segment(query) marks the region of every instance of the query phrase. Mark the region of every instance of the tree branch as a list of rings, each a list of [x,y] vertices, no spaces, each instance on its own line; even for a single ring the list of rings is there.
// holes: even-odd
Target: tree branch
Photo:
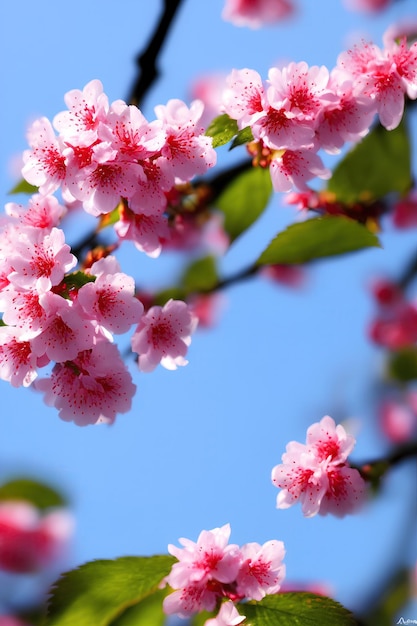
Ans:
[[[164,7],[158,23],[152,36],[145,50],[136,57],[136,64],[138,68],[138,75],[132,86],[130,93],[127,99],[128,102],[139,107],[145,95],[153,83],[159,76],[159,71],[157,65],[157,58],[166,39],[171,25],[182,0],[164,0]]]

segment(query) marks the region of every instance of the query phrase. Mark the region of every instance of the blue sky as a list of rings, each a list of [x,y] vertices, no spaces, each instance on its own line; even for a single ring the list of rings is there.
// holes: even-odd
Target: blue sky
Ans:
[[[382,236],[383,247],[313,266],[305,289],[295,292],[260,279],[232,287],[224,295],[224,311],[216,328],[195,334],[189,355],[190,365],[171,373],[160,368],[151,374],[139,374],[132,361],[128,364],[138,388],[131,413],[119,417],[114,426],[81,428],[62,422],[34,391],[13,388],[1,382],[0,449],[0,479],[16,473],[28,473],[61,486],[71,499],[77,524],[71,565],[91,559],[166,552],[168,543],[176,543],[179,537],[196,538],[200,531],[231,522],[233,543],[279,539],[286,544],[287,581],[321,581],[332,585],[336,598],[353,608],[365,601],[381,571],[387,572],[405,533],[405,520],[416,497],[412,466],[404,465],[388,476],[382,496],[362,514],[342,521],[330,518],[304,519],[298,506],[286,511],[275,510],[276,492],[269,477],[290,439],[304,440],[306,427],[328,413],[337,420],[351,417],[359,429],[355,460],[378,457],[387,446],[375,431],[371,387],[381,370],[382,354],[368,343],[365,328],[373,309],[365,288],[372,276],[385,272],[398,274],[415,248],[415,231],[398,234],[389,229]],[[12,165],[26,147],[25,132],[29,122],[42,114],[50,118],[64,108],[63,94],[99,77],[110,100],[126,98],[135,73],[134,58],[144,46],[158,16],[161,2],[118,1],[73,0],[70,4],[22,1],[5,4],[0,36],[3,97],[0,103],[2,125],[0,187],[4,203],[16,179]],[[339,0],[299,1],[299,15],[289,22],[257,31],[236,28],[221,20],[222,0],[185,0],[159,62],[162,75],[144,102],[143,113],[151,120],[154,106],[173,98],[187,99],[190,85],[200,74],[250,67],[265,77],[269,67],[284,59],[332,67],[340,53],[360,34],[380,45],[383,32],[392,21],[417,15],[415,0],[401,0],[381,15],[372,17],[346,12]],[[281,206],[282,199],[277,193],[261,221],[235,244],[221,264],[225,275],[252,262],[277,231],[296,218],[295,210]],[[178,255],[156,261],[134,258],[141,279],[152,285],[165,285],[181,265]],[[406,559],[416,562],[416,541]]]

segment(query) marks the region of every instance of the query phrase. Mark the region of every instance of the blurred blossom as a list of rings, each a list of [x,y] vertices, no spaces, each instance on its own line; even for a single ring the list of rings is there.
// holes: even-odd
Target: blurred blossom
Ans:
[[[226,0],[222,15],[223,20],[231,22],[235,26],[257,29],[268,24],[273,24],[286,18],[293,14],[294,10],[294,6],[291,0]]]
[[[368,12],[375,13],[383,10],[391,4],[392,0],[342,0],[346,8],[353,11],[364,12]]]
[[[417,191],[415,188],[407,197],[403,198],[396,202],[393,209],[392,218],[393,223],[397,228],[404,229],[415,227],[417,226]]]
[[[57,510],[41,515],[37,509],[29,502],[19,501],[9,501],[0,503],[0,568],[6,572],[22,574],[35,572],[48,567],[63,556],[66,547],[73,532],[74,523],[72,517],[67,511]]]

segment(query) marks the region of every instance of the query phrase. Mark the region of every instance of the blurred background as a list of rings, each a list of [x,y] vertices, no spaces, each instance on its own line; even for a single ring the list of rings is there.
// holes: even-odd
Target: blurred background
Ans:
[[[0,386],[0,482],[16,475],[28,475],[57,487],[69,498],[77,529],[64,568],[68,569],[91,559],[163,553],[182,536],[196,540],[199,531],[231,523],[233,544],[278,539],[285,542],[288,585],[324,584],[329,594],[353,610],[364,610],[379,591],[383,582],[401,566],[414,567],[417,559],[415,463],[402,462],[384,480],[382,492],[361,514],[341,520],[319,516],[304,520],[299,506],[281,512],[274,507],[277,493],[269,477],[290,440],[304,441],[306,428],[326,414],[346,423],[358,439],[352,458],[358,462],[381,457],[391,444],[381,433],[377,417],[378,388],[383,366],[383,352],[369,341],[366,330],[375,310],[368,288],[374,276],[398,277],[416,250],[416,230],[397,231],[387,219],[381,234],[382,247],[311,264],[300,287],[288,287],[261,276],[222,291],[216,324],[195,334],[189,353],[189,365],[172,373],[160,367],[151,374],[139,373],[132,358],[127,362],[138,389],[130,414],[119,416],[113,426],[81,427],[60,420],[55,409],[45,407],[41,396],[31,389],[14,389],[4,381]],[[0,185],[3,203],[13,199],[7,194],[19,179],[20,155],[27,146],[25,135],[29,123],[41,115],[51,118],[64,108],[64,93],[99,77],[110,100],[127,99],[136,72],[135,57],[144,49],[158,19],[162,3],[139,0],[57,3],[23,0],[4,4],[0,40],[2,97],[0,103],[2,123]],[[295,16],[259,31],[236,27],[222,19],[223,0],[184,0],[159,58],[160,78],[148,93],[141,110],[150,121],[154,116],[153,107],[175,97],[190,102],[196,81],[205,75],[226,74],[234,68],[252,68],[266,78],[269,67],[294,60],[333,68],[340,52],[362,37],[382,46],[382,35],[390,24],[417,18],[416,0],[399,0],[380,13],[371,14],[348,11],[341,0],[298,1]],[[297,209],[284,204],[281,194],[274,194],[267,212],[246,234],[237,240],[219,264],[224,277],[252,263],[276,233],[298,218]],[[126,246],[121,252],[122,269],[153,291],[169,285],[183,268],[183,254],[171,252],[154,261]],[[17,576],[1,584],[0,601],[6,606],[21,595],[22,579]],[[226,166],[246,155],[243,147],[231,153],[219,149],[219,164]],[[66,240],[77,242],[86,230],[84,222],[72,221]],[[400,615],[417,619],[416,602]],[[330,166],[338,157],[329,157]]]

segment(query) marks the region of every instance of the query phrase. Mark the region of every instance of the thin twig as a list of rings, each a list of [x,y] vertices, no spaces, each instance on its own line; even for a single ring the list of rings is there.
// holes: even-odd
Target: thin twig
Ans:
[[[145,50],[138,55],[136,59],[136,63],[138,68],[138,76],[134,82],[127,100],[131,104],[139,106],[149,89],[160,74],[157,65],[157,58],[166,40],[171,25],[182,0],[164,0],[164,7],[157,25]]]

